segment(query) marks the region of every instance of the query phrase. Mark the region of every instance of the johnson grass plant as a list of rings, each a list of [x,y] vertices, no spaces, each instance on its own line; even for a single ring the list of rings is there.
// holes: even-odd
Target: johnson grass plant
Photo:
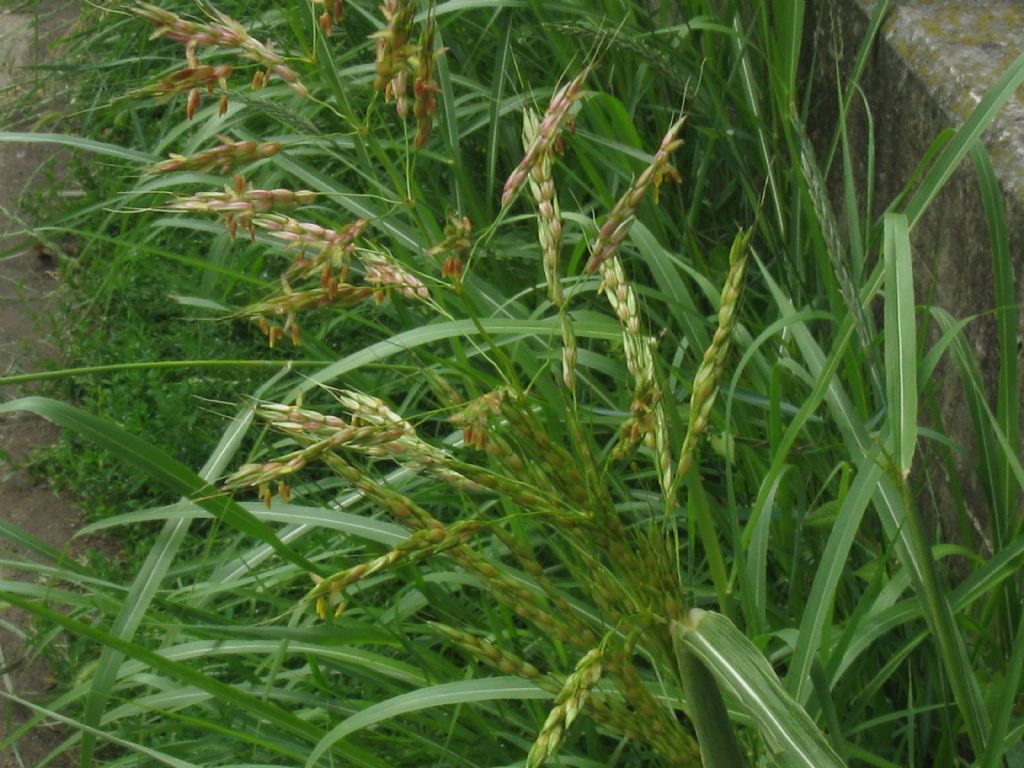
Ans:
[[[132,580],[120,584],[4,523],[5,534],[36,554],[14,564],[33,579],[3,582],[4,600],[38,617],[37,652],[58,658],[65,643],[90,649],[52,701],[25,703],[38,715],[5,739],[56,722],[81,765],[262,766],[525,765],[1012,765],[1024,727],[1018,694],[1024,657],[1019,575],[1021,536],[1012,273],[1001,197],[979,137],[1024,77],[1024,59],[1014,63],[956,135],[937,145],[918,185],[876,219],[877,201],[851,196],[839,227],[805,131],[800,77],[803,4],[723,3],[442,2],[387,2],[114,5],[92,10],[80,50],[118,50],[116,65],[67,65],[80,79],[80,134],[2,134],[5,141],[46,141],[89,153],[100,193],[51,225],[143,268],[166,259],[193,269],[191,290],[168,291],[196,327],[248,332],[266,353],[114,364],[110,369],[263,370],[263,382],[219,415],[222,436],[201,467],[190,467],[158,447],[166,436],[132,432],[73,404],[32,396],[1,406],[45,414],[181,497],[177,503],[115,515],[85,528],[129,539],[144,524],[162,526]],[[989,404],[960,319],[915,300],[910,233],[936,194],[969,154],[976,167],[991,227],[1002,366],[997,402]],[[990,528],[985,542],[946,539],[918,476],[922,443],[952,462],[958,444],[928,407],[940,372],[960,379],[984,456],[976,466]],[[853,190],[851,165],[840,131],[835,153]]]

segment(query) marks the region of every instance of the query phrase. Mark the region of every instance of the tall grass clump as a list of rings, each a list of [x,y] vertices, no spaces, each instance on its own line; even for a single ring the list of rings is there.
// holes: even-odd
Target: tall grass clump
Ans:
[[[87,135],[3,136],[86,149],[120,181],[108,198],[64,218],[79,236],[117,245],[131,260],[188,259],[195,284],[176,299],[197,326],[251,334],[269,351],[254,358],[160,361],[199,373],[218,365],[267,371],[221,424],[222,438],[197,470],[107,418],[56,400],[30,397],[2,407],[35,411],[77,432],[181,498],[176,503],[120,514],[85,528],[128,535],[146,522],[162,526],[133,580],[119,585],[8,526],[7,532],[43,558],[20,566],[41,579],[3,583],[4,599],[40,619],[40,652],[56,655],[65,638],[78,638],[94,654],[9,742],[48,720],[68,725],[61,747],[87,765],[755,765],[1000,765],[1023,733],[1017,693],[1024,654],[1016,567],[1020,557],[1017,440],[988,404],[976,376],[964,375],[990,455],[979,471],[1006,480],[989,511],[1001,534],[990,552],[965,558],[959,583],[940,559],[971,548],[943,543],[912,472],[920,439],[954,443],[940,428],[920,429],[919,396],[947,354],[969,374],[977,369],[956,318],[915,302],[909,231],[967,153],[977,158],[995,232],[1006,222],[978,137],[1024,76],[1017,61],[897,206],[850,200],[851,220],[838,227],[799,114],[803,4],[571,2],[386,2],[116,5],[99,12],[91,40],[115,33],[133,82],[81,117],[136,125],[113,142]],[[863,242],[870,268],[849,270],[846,237]]]

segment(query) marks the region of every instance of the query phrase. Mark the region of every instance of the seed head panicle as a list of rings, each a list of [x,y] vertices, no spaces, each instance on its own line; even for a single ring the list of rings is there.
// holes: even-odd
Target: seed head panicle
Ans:
[[[653,340],[643,333],[637,293],[627,279],[620,257],[614,254],[599,265],[602,280],[601,289],[622,325],[623,347],[628,371],[633,379],[633,397],[630,417],[623,426],[622,439],[616,450],[616,457],[626,456],[641,440],[653,448],[660,483],[666,493],[672,483],[672,471],[667,421],[656,376],[652,351]]]
[[[541,679],[543,675],[540,669],[510,651],[501,648],[490,641],[446,625],[432,623],[431,626],[474,657],[503,673],[533,680]]]
[[[572,119],[574,105],[586,94],[581,89],[592,68],[589,64],[583,71],[557,91],[553,96],[545,113],[539,123],[535,134],[527,147],[523,158],[504,184],[501,201],[503,207],[509,204],[528,177],[529,173],[544,154],[556,148],[562,128]]]
[[[330,287],[317,287],[299,291],[293,290],[286,280],[282,280],[283,292],[238,309],[226,317],[230,318],[255,320],[272,349],[280,339],[287,335],[296,346],[301,345],[301,333],[297,316],[306,311],[331,305],[350,307],[372,297],[374,293],[372,288],[336,282]],[[283,325],[277,321],[283,317]]]
[[[435,52],[434,43],[436,23],[430,14],[421,35],[418,53],[414,58],[415,78],[413,86],[414,96],[413,112],[417,126],[415,145],[417,149],[424,147],[429,136],[437,109],[437,95],[440,89],[434,79],[434,65],[436,57],[444,53],[444,48]]]
[[[472,226],[470,219],[450,211],[447,216],[447,222],[444,228],[444,239],[439,243],[426,251],[427,256],[438,257],[444,256],[441,272],[442,277],[451,279],[456,285],[460,284],[463,271],[463,258],[469,251],[472,244],[471,238]]]
[[[600,228],[597,239],[593,244],[591,250],[591,257],[586,266],[587,273],[595,273],[602,263],[615,254],[631,228],[637,208],[649,189],[653,186],[653,194],[656,202],[659,188],[665,178],[679,179],[678,173],[669,162],[670,155],[683,142],[676,136],[685,123],[685,118],[681,118],[673,124],[665,135],[651,163],[640,175],[629,189],[616,203],[604,224]]]
[[[347,588],[361,580],[399,565],[414,562],[438,555],[463,545],[473,538],[484,526],[477,521],[461,521],[445,527],[432,528],[416,531],[388,553],[325,578],[314,578],[315,586],[306,596],[306,601],[315,601],[318,615],[325,619],[330,604],[341,603],[334,613],[337,617],[345,606],[339,595]]]
[[[721,295],[718,316],[718,326],[694,377],[691,393],[689,421],[676,472],[677,483],[688,472],[693,463],[699,441],[706,431],[711,410],[716,398],[739,309],[739,301],[746,269],[748,249],[753,229],[747,229],[736,236],[730,252],[730,266]]]
[[[552,176],[552,168],[554,160],[554,148],[550,146],[537,152],[535,161],[529,170],[528,175],[529,186],[538,210],[538,239],[541,247],[543,266],[549,299],[557,307],[561,307],[564,301],[559,271],[562,230],[561,214]],[[523,142],[528,152],[539,131],[538,117],[528,107],[524,112]]]
[[[272,156],[282,151],[283,145],[277,142],[258,143],[250,140],[236,141],[219,134],[221,144],[191,156],[172,154],[169,159],[149,168],[148,173],[157,174],[188,170],[199,171],[207,171],[218,170],[224,174],[239,166]]]
[[[225,187],[223,191],[215,192],[199,192],[187,198],[180,198],[167,206],[168,210],[198,213],[209,213],[224,217],[230,237],[235,237],[239,224],[254,237],[254,225],[253,218],[256,214],[265,213],[281,207],[288,208],[311,204],[316,201],[317,193],[307,190],[269,189],[259,189],[247,188],[243,177],[237,176],[233,187]]]
[[[594,648],[578,662],[574,671],[566,679],[562,689],[555,699],[555,703],[529,753],[526,762],[527,768],[536,768],[557,751],[568,730],[582,710],[592,690],[601,678],[603,671],[603,654],[600,648]]]
[[[301,279],[319,276],[321,286],[330,293],[339,289],[347,280],[350,258],[356,248],[356,241],[369,225],[367,219],[357,219],[345,227],[337,230],[321,226],[314,223],[301,221],[279,214],[265,214],[253,217],[252,225],[265,231],[272,237],[283,241],[296,250],[295,260],[285,273],[286,279]]]
[[[132,91],[128,95],[134,98],[145,97],[167,98],[180,93],[187,93],[186,108],[186,117],[191,120],[201,104],[203,91],[213,96],[216,87],[220,88],[222,93],[219,111],[222,116],[227,110],[227,79],[234,69],[229,65],[207,66],[196,62],[183,69],[175,71],[156,84]]]
[[[396,109],[400,117],[405,118],[408,112],[408,106],[406,94],[409,72],[409,58],[415,54],[415,46],[410,43],[414,13],[414,8],[411,0],[385,0],[379,7],[385,19],[385,28],[373,35],[377,42],[376,74],[373,86],[376,90],[384,92],[386,101],[396,101]]]
[[[504,388],[499,388],[474,399],[468,403],[449,419],[463,430],[463,439],[465,444],[482,450],[487,445],[491,417],[500,414],[502,401],[511,394]]]
[[[464,488],[479,488],[451,468],[452,456],[446,451],[429,444],[418,436],[414,427],[391,409],[384,401],[370,395],[352,390],[331,390],[339,402],[350,414],[349,420],[294,406],[263,404],[257,410],[257,414],[274,428],[301,441],[327,441],[334,448],[352,450],[369,457],[390,459],[417,471],[423,470],[445,481]]]
[[[427,301],[430,297],[429,289],[415,276],[386,252],[379,249],[363,249],[357,252],[364,269],[364,281],[374,288],[378,302],[383,302],[391,291],[396,291],[405,298],[414,298]]]
[[[343,0],[310,0],[316,5],[322,6],[324,10],[318,18],[318,24],[323,33],[329,37],[332,33],[333,27],[341,22],[344,12],[344,5]]]
[[[188,21],[169,11],[150,4],[142,4],[133,9],[134,14],[154,24],[155,30],[152,37],[163,37],[184,44],[186,49],[186,57],[190,70],[199,68],[197,53],[198,49],[207,47],[240,48],[243,56],[263,67],[255,73],[252,84],[255,89],[267,83],[271,75],[276,75],[303,97],[309,93],[294,71],[285,63],[285,59],[273,50],[270,43],[261,43],[252,36],[241,23],[220,12],[215,12],[213,24]],[[190,94],[189,104],[191,109],[193,99]],[[226,108],[226,101],[222,101],[222,110]]]

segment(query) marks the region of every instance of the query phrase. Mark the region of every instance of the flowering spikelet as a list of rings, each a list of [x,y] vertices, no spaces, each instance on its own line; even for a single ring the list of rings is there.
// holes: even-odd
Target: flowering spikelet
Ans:
[[[188,93],[186,104],[186,116],[190,121],[201,104],[201,95],[204,91],[212,96],[216,85],[223,93],[220,104],[220,115],[225,114],[227,107],[227,79],[234,69],[229,65],[209,66],[191,62],[188,67],[174,72],[164,78],[157,84],[129,92],[130,98],[152,96],[162,99],[181,93]]]
[[[229,491],[253,487],[258,488],[260,498],[269,509],[272,497],[271,484],[276,482],[279,493],[287,502],[288,491],[287,478],[324,454],[330,447],[330,442],[322,441],[304,447],[268,462],[244,464],[222,482],[222,489]]]
[[[282,278],[283,292],[230,313],[229,318],[253,319],[257,322],[262,333],[268,337],[269,345],[272,349],[284,335],[288,335],[296,346],[302,342],[297,316],[302,312],[332,304],[344,307],[353,306],[373,296],[375,292],[372,288],[336,282],[329,288],[319,287],[294,292],[286,279]],[[283,325],[276,324],[273,319],[285,317]]]
[[[365,249],[358,251],[364,270],[364,281],[375,289],[375,297],[381,303],[391,290],[397,290],[402,296],[409,298],[430,299],[430,293],[426,286],[415,276],[398,263],[387,253],[379,249],[372,250]]]
[[[739,232],[734,241],[730,253],[730,267],[721,296],[718,317],[718,326],[693,380],[690,404],[690,416],[676,473],[677,482],[685,475],[692,465],[697,446],[707,427],[709,415],[716,397],[738,312],[739,299],[745,273],[748,250],[752,229]]]
[[[506,388],[499,388],[474,399],[466,404],[464,408],[450,417],[451,421],[463,429],[463,440],[466,445],[481,449],[486,446],[488,438],[488,423],[491,417],[500,414],[502,401],[510,394]]]
[[[350,414],[350,420],[302,408],[271,403],[259,405],[256,414],[276,429],[300,441],[327,441],[334,447],[342,447],[373,457],[391,459],[417,471],[424,469],[447,482],[463,487],[478,488],[449,467],[452,457],[447,451],[434,447],[417,436],[414,427],[378,398],[352,390],[331,390],[339,402]]]
[[[336,604],[335,617],[339,616],[345,606],[340,600],[340,593],[348,587],[363,579],[391,568],[398,564],[414,562],[442,553],[465,544],[482,528],[482,524],[474,521],[461,521],[447,527],[429,528],[412,533],[407,539],[386,554],[325,578],[314,577],[315,587],[307,594],[306,599],[315,601],[317,613],[322,619],[326,617],[330,606]]]
[[[431,622],[430,626],[475,657],[506,674],[533,680],[540,679],[544,675],[536,666],[487,640],[446,625]]]
[[[250,140],[236,141],[219,134],[221,144],[191,156],[171,154],[169,159],[148,169],[149,173],[156,174],[187,170],[202,171],[220,170],[223,174],[230,172],[232,168],[257,160],[270,157],[280,152],[283,148],[282,144],[275,142],[258,143]]]
[[[229,235],[234,238],[239,224],[253,235],[253,215],[264,213],[280,207],[293,207],[310,204],[316,200],[316,193],[308,190],[266,189],[258,189],[246,188],[244,177],[236,176],[234,187],[226,187],[220,192],[200,192],[188,198],[181,198],[167,206],[168,210],[191,212],[210,213],[222,216],[225,220]]]
[[[523,159],[504,184],[501,201],[502,206],[508,205],[527,178],[529,174],[542,155],[556,148],[562,127],[570,120],[573,114],[573,107],[583,96],[582,86],[591,69],[590,65],[554,94],[545,113],[538,126],[536,132],[526,149]]]
[[[413,112],[417,126],[415,141],[416,148],[421,148],[425,145],[430,133],[434,116],[437,110],[437,94],[441,91],[433,78],[434,59],[444,51],[434,51],[434,39],[436,24],[431,12],[421,36],[418,54],[415,59],[414,102]]]
[[[319,275],[321,287],[331,293],[337,291],[347,278],[350,255],[355,251],[355,241],[365,230],[368,225],[367,219],[358,219],[340,230],[323,227],[314,223],[301,221],[279,214],[266,214],[253,217],[251,224],[266,231],[270,236],[283,241],[293,248],[297,248],[296,258],[284,275],[288,278],[306,278]]]
[[[625,455],[641,440],[648,443],[654,449],[659,481],[666,493],[671,486],[671,463],[667,422],[656,378],[651,348],[653,341],[642,333],[638,299],[635,291],[627,280],[620,258],[614,254],[600,264],[602,280],[601,288],[620,321],[623,331],[623,348],[628,371],[633,379],[634,391],[630,417],[623,428],[623,440],[616,452],[617,457]]]
[[[615,253],[631,228],[636,209],[645,196],[649,187],[654,186],[654,199],[657,203],[659,187],[666,177],[676,180],[680,179],[678,173],[669,163],[669,155],[683,142],[675,137],[685,122],[685,118],[681,118],[673,124],[665,135],[650,165],[643,171],[630,188],[617,202],[599,231],[598,236],[591,249],[591,257],[586,267],[588,274],[597,271],[601,264]]]
[[[414,47],[410,44],[411,28],[414,12],[413,4],[408,0],[386,0],[378,7],[385,18],[385,29],[373,35],[377,40],[376,76],[373,85],[375,89],[384,92],[386,101],[396,101],[396,110],[403,119],[407,116],[408,110],[406,91],[409,73],[408,59],[414,54]]]
[[[471,246],[471,239],[472,225],[470,219],[450,211],[447,216],[447,222],[444,228],[445,239],[425,252],[428,256],[437,257],[444,255],[441,273],[443,277],[452,279],[457,285],[461,280],[463,269],[462,257],[468,252]]]
[[[559,272],[559,257],[561,246],[562,225],[561,214],[552,176],[554,148],[549,146],[538,152],[528,174],[529,185],[538,209],[538,238],[542,252],[543,265],[549,298],[556,307],[561,307],[564,300]],[[528,151],[539,130],[537,115],[528,107],[524,112],[523,142]]]
[[[255,89],[265,84],[271,75],[275,74],[301,95],[305,96],[309,93],[299,80],[297,75],[285,62],[284,58],[272,50],[270,44],[261,43],[251,36],[242,24],[222,13],[216,11],[214,23],[207,24],[188,21],[169,11],[150,4],[141,4],[132,10],[135,14],[151,22],[156,28],[152,37],[163,37],[184,44],[186,48],[186,57],[191,68],[198,67],[197,50],[204,47],[241,48],[243,56],[265,68],[256,72],[252,84]]]
[[[342,18],[344,10],[344,5],[342,0],[312,0],[313,4],[322,6],[324,10],[318,18],[318,24],[325,35],[330,36],[332,32],[332,27],[340,22]]]
[[[555,703],[529,753],[526,762],[527,768],[535,768],[556,752],[566,733],[582,710],[592,690],[600,679],[603,671],[601,649],[595,648],[590,651],[580,660],[572,674],[567,677],[562,689],[555,699]]]

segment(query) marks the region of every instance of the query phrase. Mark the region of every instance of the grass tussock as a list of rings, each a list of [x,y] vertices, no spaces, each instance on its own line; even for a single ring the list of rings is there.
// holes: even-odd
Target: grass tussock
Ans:
[[[1023,77],[1017,61],[908,194],[889,207],[856,196],[844,142],[848,221],[839,228],[806,135],[801,60],[803,5],[691,0],[671,7],[625,2],[318,2],[199,5],[168,3],[91,7],[63,51],[76,94],[72,133],[42,138],[92,154],[79,171],[85,198],[62,208],[40,235],[73,237],[81,256],[66,266],[74,310],[109,319],[110,334],[135,333],[139,350],[122,364],[72,334],[73,364],[105,364],[106,388],[63,371],[63,399],[23,398],[0,410],[30,409],[57,421],[163,495],[94,493],[104,511],[85,530],[149,537],[127,580],[75,563],[22,563],[40,582],[2,582],[5,600],[39,617],[39,650],[57,659],[64,638],[74,638],[67,687],[7,743],[54,716],[69,726],[59,751],[77,754],[83,765],[580,765],[1003,765],[1024,733],[1017,691],[1024,662],[1024,621],[1020,608],[1019,437],[1005,399],[1019,384],[1015,369],[1002,372],[999,404],[989,406],[958,321],[915,298],[909,231],[966,154],[974,152],[996,235],[1006,219],[978,137]],[[915,469],[922,442],[950,456],[957,446],[930,408],[942,358],[959,363],[974,412],[992,542],[944,541]],[[134,405],[147,384],[167,423]],[[202,440],[175,440],[191,418],[202,422]],[[133,292],[129,276],[149,275],[159,288]],[[160,348],[160,338],[182,339],[181,353]],[[168,389],[168,369],[187,386]]]

